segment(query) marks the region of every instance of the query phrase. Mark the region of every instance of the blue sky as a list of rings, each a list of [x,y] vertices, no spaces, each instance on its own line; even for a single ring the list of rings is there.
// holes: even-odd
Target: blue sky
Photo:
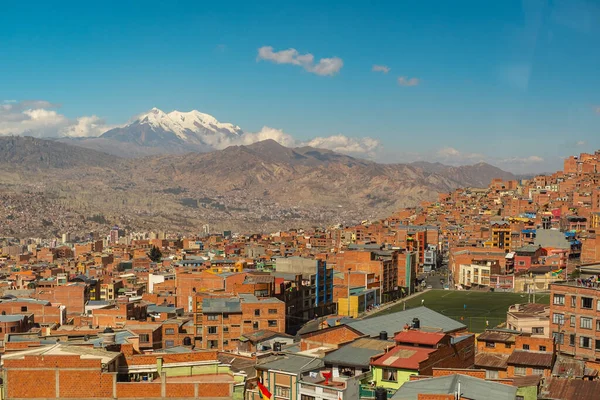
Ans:
[[[559,169],[561,156],[600,148],[600,46],[600,4],[593,1],[424,1],[358,2],[348,1],[258,2],[237,1],[103,2],[5,2],[0,13],[0,103],[21,105],[12,111],[29,109],[26,99],[49,103],[38,106],[66,124],[93,116],[108,126],[126,123],[131,117],[155,106],[166,111],[198,109],[253,133],[265,126],[280,129],[301,141],[338,135],[357,140],[366,137],[377,139],[381,145],[369,156],[389,163],[425,159],[453,164],[472,163],[483,159],[512,171],[543,171]],[[15,133],[14,112],[0,113],[0,133]],[[259,56],[259,48],[272,47],[263,60]],[[294,48],[297,55],[279,53]],[[307,53],[314,56],[312,63],[304,57]]]

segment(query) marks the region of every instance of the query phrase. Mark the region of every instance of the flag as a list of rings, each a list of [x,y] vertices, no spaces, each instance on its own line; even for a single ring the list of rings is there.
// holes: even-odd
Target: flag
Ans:
[[[552,271],[552,276],[557,276],[563,272],[563,269],[562,268],[554,271]]]
[[[258,385],[259,391],[263,400],[269,400],[272,398],[272,394],[269,391],[262,383],[258,382]]]

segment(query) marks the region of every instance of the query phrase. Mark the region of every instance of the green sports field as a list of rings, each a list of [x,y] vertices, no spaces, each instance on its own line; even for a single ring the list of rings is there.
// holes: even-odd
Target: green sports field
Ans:
[[[495,327],[506,321],[506,313],[510,305],[518,303],[528,303],[528,295],[524,293],[480,292],[473,291],[443,290],[431,290],[406,300],[406,309],[421,306],[423,300],[423,305],[429,308],[465,324],[473,332],[482,332],[488,327]],[[402,301],[398,301],[395,305],[368,317],[383,315],[405,309]],[[536,303],[549,304],[549,294],[536,294]]]

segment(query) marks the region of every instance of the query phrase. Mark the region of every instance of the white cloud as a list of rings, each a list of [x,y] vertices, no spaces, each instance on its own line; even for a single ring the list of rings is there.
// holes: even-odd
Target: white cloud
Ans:
[[[585,146],[587,143],[584,141],[580,141],[582,140],[576,142],[577,147],[578,146]]]
[[[373,65],[372,70],[374,72],[382,72],[385,74],[386,74],[392,69],[387,66],[383,65]]]
[[[104,120],[94,115],[90,116],[78,117],[75,122],[64,129],[61,132],[63,136],[74,137],[96,137],[117,126],[107,125]]]
[[[600,114],[600,106],[599,106],[595,108],[595,112],[596,114]]]
[[[404,76],[400,76],[397,81],[400,86],[408,86],[408,87],[412,86],[416,86],[420,84],[420,79],[418,78],[412,77],[414,78],[408,78]]]
[[[104,132],[112,127],[105,124],[105,122],[96,116],[85,116],[74,119],[70,119],[56,111],[61,106],[45,101],[39,100],[19,102],[12,100],[10,101],[3,101],[0,107],[0,135],[28,135],[37,137],[92,136],[97,136]]]
[[[437,161],[451,165],[460,165],[477,162],[484,161],[486,157],[484,155],[477,153],[462,152],[452,147],[445,147],[438,150],[435,154],[435,161]]]
[[[276,51],[270,46],[264,46],[258,49],[258,53],[257,60],[265,60],[273,62],[277,64],[290,64],[300,66],[309,72],[323,76],[332,76],[338,73],[343,66],[343,61],[340,57],[322,58],[315,64],[313,55],[309,53],[301,54],[295,49],[291,48],[286,50]]]
[[[318,137],[304,143],[304,145],[319,148],[329,149],[333,151],[347,154],[351,154],[367,156],[373,156],[375,152],[380,146],[380,142],[377,140],[369,137],[359,138],[352,138],[339,134],[341,135],[337,135],[326,137]]]
[[[280,129],[265,126],[259,131],[254,133],[250,132],[246,132],[239,136],[225,139],[214,147],[222,149],[232,145],[249,145],[261,141],[271,139],[276,141],[282,145],[288,147],[293,147],[297,146],[296,140],[290,135],[284,132]]]
[[[534,155],[530,155],[532,156],[516,157],[511,157],[499,160],[498,161],[499,163],[504,164],[518,164],[525,165],[536,164],[544,162],[544,160],[542,157]]]

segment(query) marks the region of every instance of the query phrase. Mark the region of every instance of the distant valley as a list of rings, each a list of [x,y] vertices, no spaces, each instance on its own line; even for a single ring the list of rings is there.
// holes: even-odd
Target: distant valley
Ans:
[[[120,157],[51,140],[44,140],[27,137],[1,137],[0,142],[0,218],[8,222],[0,227],[0,236],[55,236],[67,231],[79,235],[114,224],[134,230],[160,230],[198,233],[206,223],[214,230],[272,231],[285,228],[358,222],[365,219],[381,217],[401,207],[417,205],[421,200],[435,200],[438,193],[466,186],[483,187],[494,177],[513,179],[514,175],[484,163],[459,167],[425,163],[411,164],[381,164],[311,147],[287,148],[272,140],[205,153],[163,154],[133,159]]]

